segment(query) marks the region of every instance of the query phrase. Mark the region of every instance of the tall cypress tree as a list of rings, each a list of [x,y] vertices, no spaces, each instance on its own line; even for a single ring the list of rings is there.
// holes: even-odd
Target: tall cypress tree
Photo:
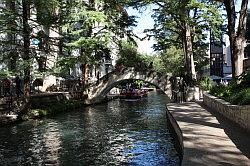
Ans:
[[[212,28],[214,32],[219,32],[218,28],[220,24],[221,25],[223,21],[219,12],[219,7],[218,3],[212,1],[198,0],[181,0],[174,3],[170,0],[164,0],[158,1],[150,0],[145,4],[143,3],[139,5],[155,4],[157,6],[154,10],[153,18],[155,19],[155,25],[153,29],[146,31],[151,32],[150,36],[151,35],[155,37],[157,42],[154,49],[162,51],[171,47],[169,46],[175,46],[183,49],[186,75],[188,76],[189,80],[196,79],[196,75],[194,59],[198,59],[193,55],[199,55],[193,53],[197,51],[195,49],[202,47],[204,43],[207,36],[205,32]],[[204,41],[202,45],[202,41]]]
[[[69,53],[76,52],[80,53],[76,56],[72,56],[61,58],[60,64],[68,64],[64,67],[74,66],[77,62],[81,62],[82,78],[83,82],[87,82],[87,73],[88,67],[92,67],[94,65],[100,65],[104,57],[110,56],[111,49],[109,47],[112,45],[117,45],[122,36],[129,36],[131,32],[126,30],[128,26],[133,24],[133,20],[127,14],[122,4],[112,1],[101,0],[101,1],[90,0],[88,1],[75,1],[68,4],[67,10],[62,10],[64,13],[68,12],[64,17],[64,23],[63,27],[65,43],[62,43]]]

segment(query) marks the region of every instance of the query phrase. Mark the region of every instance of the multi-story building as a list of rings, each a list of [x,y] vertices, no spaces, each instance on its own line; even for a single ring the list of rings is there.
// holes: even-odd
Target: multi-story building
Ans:
[[[224,35],[223,38],[223,44],[224,42],[223,47],[223,79],[226,80],[231,80],[232,78],[232,70],[231,55],[230,46],[229,37],[226,35]]]
[[[216,40],[211,34],[210,39],[210,75],[213,80],[218,80],[216,81],[223,80],[231,80],[232,78],[231,56],[229,40],[227,35],[222,35],[220,39],[221,40]]]

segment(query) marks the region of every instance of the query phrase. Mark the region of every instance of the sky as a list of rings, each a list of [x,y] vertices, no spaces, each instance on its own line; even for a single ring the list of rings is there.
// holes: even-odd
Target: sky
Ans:
[[[148,29],[153,28],[154,22],[155,21],[151,18],[152,12],[152,7],[148,7],[148,8],[142,11],[142,13],[135,9],[129,8],[127,11],[129,15],[134,15],[140,18],[135,19],[138,21],[137,27],[134,27],[133,30],[135,34],[142,38],[146,36],[144,32],[143,34],[144,29]],[[152,54],[154,51],[152,47],[155,42],[152,38],[151,40],[144,40],[142,41],[138,40],[138,51],[142,53]]]
[[[133,30],[135,34],[142,38],[146,36],[144,32],[143,34],[144,29],[149,29],[153,28],[154,22],[153,18],[151,18],[153,6],[150,6],[144,9],[140,12],[138,10],[130,8],[127,9],[128,14],[130,15],[134,15],[138,17],[136,20],[138,21],[137,27],[134,27]],[[152,38],[151,40],[144,40],[142,41],[138,40],[138,50],[140,53],[155,54],[155,53],[152,47],[155,42]],[[241,1],[237,1],[236,4],[236,11],[239,11],[241,3]],[[250,2],[248,5],[248,8],[250,8]]]

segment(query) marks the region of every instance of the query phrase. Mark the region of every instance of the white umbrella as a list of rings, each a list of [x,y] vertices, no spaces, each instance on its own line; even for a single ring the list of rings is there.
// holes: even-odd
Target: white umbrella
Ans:
[[[230,75],[226,75],[224,78],[223,76],[223,80],[231,80],[232,78],[232,74],[228,74]]]
[[[210,77],[214,80],[216,80],[223,79],[221,77],[214,75],[213,75]]]

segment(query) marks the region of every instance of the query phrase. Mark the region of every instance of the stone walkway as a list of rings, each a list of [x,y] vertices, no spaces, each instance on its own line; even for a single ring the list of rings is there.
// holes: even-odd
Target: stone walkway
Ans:
[[[170,103],[166,106],[176,120],[182,131],[184,139],[184,153],[182,165],[185,166],[214,166],[221,165],[230,166],[234,165],[241,166],[250,166],[250,134],[243,131],[226,119],[225,119],[216,113],[206,108],[205,110],[202,106],[202,103],[198,104],[199,103],[190,102],[188,103]]]

